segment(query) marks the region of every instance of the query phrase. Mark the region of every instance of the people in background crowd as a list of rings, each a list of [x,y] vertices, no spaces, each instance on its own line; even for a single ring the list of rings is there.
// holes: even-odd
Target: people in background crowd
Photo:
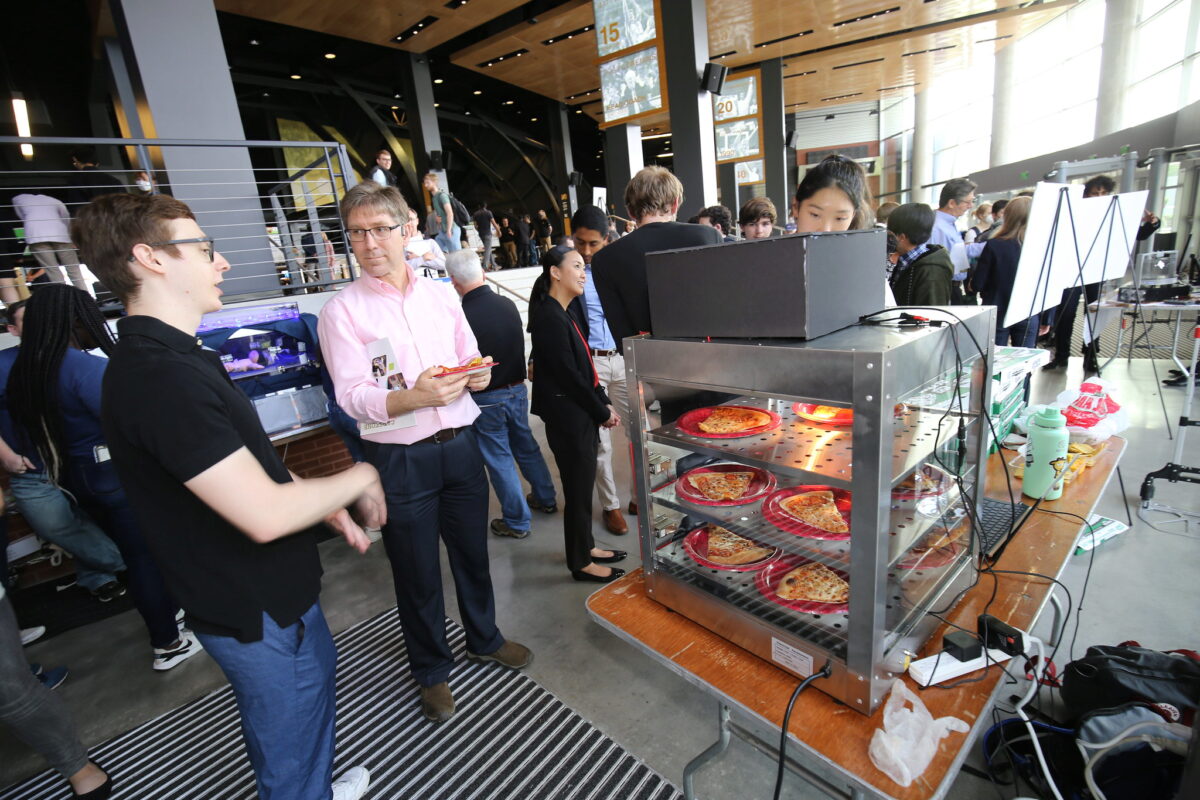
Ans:
[[[70,216],[65,205],[56,198],[41,193],[23,193],[15,196],[13,200],[15,211],[24,224],[24,237],[30,251],[52,282],[60,282],[64,280],[61,267],[65,269],[71,283],[77,288],[87,290],[74,245],[70,241],[69,228]]]
[[[447,256],[446,268],[453,285],[462,300],[462,308],[481,352],[489,353],[498,365],[491,370],[491,379],[487,386],[471,393],[480,413],[473,425],[492,486],[500,503],[502,516],[490,522],[489,528],[494,535],[522,539],[529,535],[531,526],[530,505],[543,510],[556,507],[555,489],[546,463],[529,427],[529,404],[525,384],[525,361],[524,338],[519,311],[512,300],[493,291],[485,282],[481,264],[474,251],[462,250]],[[528,501],[522,491],[518,467],[532,489]]]
[[[981,203],[974,211],[972,215],[974,224],[966,231],[962,235],[963,242],[968,245],[973,243],[986,231],[990,229],[992,222],[992,204],[988,203]]]
[[[768,238],[772,235],[777,218],[775,206],[769,198],[763,197],[752,197],[740,209],[738,222],[743,237],[748,240],[763,239]]]
[[[382,524],[384,500],[376,471],[366,463],[329,477],[301,480],[290,474],[269,440],[249,399],[229,381],[216,354],[201,347],[195,333],[203,314],[221,308],[219,284],[229,265],[201,230],[187,206],[171,197],[123,195],[99,198],[79,213],[71,232],[87,264],[124,303],[129,315],[118,323],[120,338],[105,376],[102,399],[105,434],[123,484],[137,508],[158,561],[186,611],[186,620],[231,683],[240,714],[245,744],[261,798],[318,797],[357,800],[370,784],[368,772],[351,767],[333,786],[335,646],[318,602],[321,570],[314,526],[325,519],[357,550],[364,553],[370,542],[344,508],[354,502],[370,526]]]
[[[35,293],[26,305],[21,347],[8,376],[7,403],[24,455],[35,455],[52,483],[62,485],[116,544],[128,570],[129,590],[149,633],[154,670],[169,670],[198,653],[201,648],[190,632],[180,630],[175,617],[180,608],[147,544],[141,521],[135,517],[109,455],[107,438],[101,427],[101,387],[109,360],[82,351],[97,347],[110,356],[116,346],[94,300],[85,292],[63,284],[48,284]]]
[[[548,252],[553,245],[551,240],[554,232],[554,228],[544,209],[539,209],[537,213],[537,217],[534,223],[537,241],[541,254]]]
[[[393,161],[391,153],[385,149],[381,149],[376,154],[374,164],[368,172],[368,179],[385,186],[396,186],[398,181],[391,169]]]
[[[520,266],[516,242],[516,234],[511,215],[503,215],[499,222],[499,241],[504,254],[505,266],[509,268],[515,268]]]
[[[482,244],[483,260],[484,268],[489,271],[498,270],[493,249],[493,240],[500,238],[500,231],[495,218],[485,200],[477,211],[471,217]]]
[[[897,264],[891,275],[890,284],[897,306],[933,306],[950,304],[953,268],[945,248],[930,241],[934,220],[934,212],[927,204],[909,203],[898,207],[888,216],[888,229],[896,238]]]
[[[432,721],[445,721],[455,713],[455,701],[447,680],[456,663],[446,635],[439,538],[445,544],[466,634],[467,657],[521,670],[533,660],[529,648],[505,639],[495,624],[495,607],[487,549],[488,495],[484,461],[472,426],[480,411],[468,392],[486,389],[491,382],[490,370],[439,377],[443,367],[462,365],[482,356],[458,299],[447,287],[415,274],[404,258],[407,205],[396,189],[365,182],[348,190],[341,204],[343,222],[363,274],[326,304],[320,315],[319,336],[340,407],[360,422],[374,425],[362,435],[368,461],[377,468],[387,493],[387,519],[382,535],[392,568],[397,602],[412,674],[419,687],[422,714]],[[387,389],[372,372],[373,348],[384,350],[408,388]]]
[[[900,204],[893,201],[888,201],[880,204],[876,211],[876,223],[885,226],[890,215]]]
[[[977,186],[973,181],[963,178],[956,178],[945,183],[941,191],[930,243],[946,248],[954,267],[954,277],[955,285],[950,302],[957,303],[963,302],[962,282],[966,280],[969,268],[968,253],[962,236],[956,228],[957,219],[974,206]]]
[[[726,243],[737,241],[733,226],[732,211],[723,205],[713,205],[702,210],[697,219],[698,224],[708,225],[717,229]]]
[[[583,259],[586,281],[583,294],[571,306],[584,310],[585,324],[581,325],[600,383],[621,419],[630,420],[630,412],[624,359],[617,346],[604,314],[603,306],[596,288],[592,264],[595,257],[608,243],[602,233],[606,225],[606,218],[598,206],[581,206],[572,219],[575,249]],[[611,431],[601,426],[596,463],[595,486],[600,500],[604,525],[611,534],[622,535],[628,531],[627,523],[622,516],[620,499],[614,477]],[[631,467],[630,473],[628,513],[635,516],[638,512],[635,478]]]
[[[124,184],[116,177],[99,169],[99,162],[94,146],[83,146],[72,151],[70,157],[71,164],[77,172],[69,176],[69,187],[66,192],[67,204],[75,214],[79,208],[94,198],[107,194],[125,192]]]
[[[530,251],[532,239],[532,227],[528,214],[517,215],[514,226],[515,234],[515,244],[517,252],[518,264],[523,267],[535,265],[536,261],[530,261]]]
[[[981,254],[973,279],[974,288],[978,291],[985,305],[995,305],[997,309],[996,344],[1032,348],[1036,343],[1039,319],[1036,313],[1011,326],[1005,326],[1004,321],[1014,285],[1027,225],[1031,198],[1019,197],[1006,204],[1003,227],[994,237],[988,240]]]
[[[1004,217],[1004,210],[1009,201],[1006,199],[1001,199],[994,202],[991,209],[991,222],[987,229],[980,232],[973,243],[977,246],[989,239],[997,233],[1002,225]],[[972,248],[968,248],[968,255],[977,260],[979,254],[973,252]]]
[[[831,154],[809,170],[797,188],[791,208],[797,222],[797,233],[804,233],[868,229],[873,226],[872,203],[863,168],[854,160],[838,154]]]
[[[57,545],[73,556],[77,584],[104,604],[124,595],[127,591],[116,576],[126,568],[116,544],[104,533],[78,504],[69,499],[60,487],[48,477],[34,448],[25,447],[29,455],[22,455],[13,448],[21,445],[8,411],[7,385],[18,351],[17,347],[0,351],[0,458],[6,471],[10,473],[9,488],[16,507],[40,538]],[[5,307],[8,332],[19,339],[22,335],[26,300]]]
[[[425,175],[422,184],[424,189],[429,193],[432,206],[432,212],[436,219],[434,237],[442,250],[448,253],[461,249],[461,230],[455,222],[449,193],[440,187],[437,174],[431,172]]]
[[[434,277],[445,270],[446,255],[438,244],[436,238],[422,238],[419,232],[419,218],[415,210],[409,208],[407,223],[405,229],[406,240],[405,251],[406,260],[413,269],[422,271],[426,277]]]
[[[553,249],[544,257],[543,266],[547,298],[535,306],[531,322],[533,355],[535,367],[532,411],[544,421],[547,440],[558,467],[564,496],[564,533],[567,565],[576,581],[608,582],[623,576],[624,570],[606,565],[624,560],[626,552],[596,548],[591,531],[591,505],[600,426],[612,428],[621,422],[601,385],[585,335],[567,310],[573,300],[583,294],[587,279],[583,257],[575,250]]]

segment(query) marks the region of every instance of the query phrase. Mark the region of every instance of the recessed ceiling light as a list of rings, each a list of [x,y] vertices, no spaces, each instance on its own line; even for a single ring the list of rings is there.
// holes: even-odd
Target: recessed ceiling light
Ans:
[[[441,84],[445,81],[441,78],[437,78],[433,80],[434,85],[435,84]]]
[[[482,91],[480,90],[476,90],[472,93],[477,96],[482,94]]]
[[[324,58],[329,59],[331,60],[336,58],[338,54],[330,52],[328,52],[324,54]]]
[[[582,109],[576,109],[575,112],[577,114],[581,114],[583,113]]]
[[[396,105],[392,105],[391,108],[393,110],[398,110],[399,108],[400,107]]]
[[[506,100],[508,101],[504,101],[503,105],[507,105],[506,106],[515,104],[513,100]]]
[[[248,41],[251,46],[257,46],[261,43],[256,39],[252,39]]]
[[[435,102],[434,105],[435,109],[436,108],[440,107],[440,103]]]
[[[295,73],[290,75],[290,78],[294,80],[298,80],[302,79],[302,75]]]
[[[536,122],[538,121],[538,117],[532,117],[530,120],[531,124],[532,122]]]

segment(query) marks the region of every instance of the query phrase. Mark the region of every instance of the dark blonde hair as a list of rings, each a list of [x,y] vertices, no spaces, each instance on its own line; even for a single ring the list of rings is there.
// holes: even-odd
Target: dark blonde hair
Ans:
[[[400,193],[395,187],[386,186],[370,181],[365,181],[354,186],[347,191],[340,204],[340,214],[345,225],[352,212],[364,208],[375,211],[380,211],[391,215],[394,221],[403,225],[409,221],[409,207]]]
[[[636,220],[651,214],[670,214],[683,199],[683,187],[678,178],[665,168],[658,166],[650,166],[642,169],[630,179],[624,193],[624,202],[631,216]]]
[[[196,219],[188,205],[170,196],[161,194],[138,195],[130,194],[111,194],[98,197],[81,209],[71,225],[71,239],[79,250],[82,260],[106,288],[127,304],[138,295],[139,281],[129,264],[133,246],[171,240],[171,221],[178,219]],[[177,246],[169,245],[161,248],[176,259],[180,255]]]
[[[1023,244],[1028,222],[1029,213],[1032,203],[1032,197],[1018,197],[1008,202],[1004,209],[1004,218],[1002,226],[994,238],[1001,239],[1014,239]]]

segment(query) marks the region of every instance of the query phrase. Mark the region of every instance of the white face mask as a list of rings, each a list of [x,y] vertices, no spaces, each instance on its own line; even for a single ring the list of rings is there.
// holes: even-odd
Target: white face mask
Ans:
[[[980,226],[985,228],[990,226],[993,221],[993,217],[990,215],[985,215],[979,219]]]
[[[152,188],[152,183],[148,180],[137,180],[136,184],[139,189],[144,192],[150,192]]]

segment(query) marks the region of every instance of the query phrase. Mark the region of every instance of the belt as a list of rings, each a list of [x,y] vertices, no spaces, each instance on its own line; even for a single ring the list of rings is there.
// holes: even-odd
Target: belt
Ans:
[[[414,445],[429,443],[439,444],[447,442],[469,429],[469,425],[464,427],[443,429],[426,438],[412,443]]]
[[[593,348],[589,350],[594,357],[609,357],[617,355],[620,352],[616,349],[602,350]]]
[[[524,378],[505,385],[497,387],[489,391],[493,391],[511,388],[524,384]]]

